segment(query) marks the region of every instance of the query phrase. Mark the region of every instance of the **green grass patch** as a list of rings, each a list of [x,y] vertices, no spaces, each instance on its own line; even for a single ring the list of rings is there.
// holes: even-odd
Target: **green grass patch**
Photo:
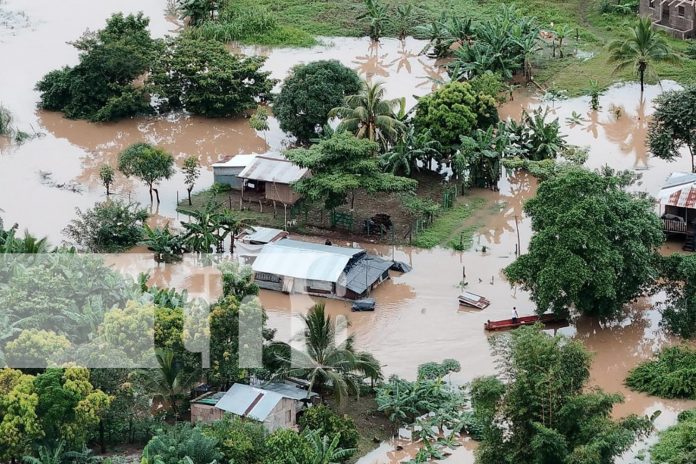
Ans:
[[[666,398],[681,398],[696,399],[696,349],[685,347],[672,347],[663,349],[656,359],[642,363],[630,372],[626,380],[626,385],[631,389]]]
[[[459,199],[452,208],[443,211],[438,215],[430,226],[418,234],[413,240],[413,245],[418,247],[427,248],[432,248],[439,245],[457,249],[466,249],[471,246],[473,239],[473,235],[478,227],[465,223],[476,209],[481,207],[485,201],[480,198],[469,198],[465,197]]]

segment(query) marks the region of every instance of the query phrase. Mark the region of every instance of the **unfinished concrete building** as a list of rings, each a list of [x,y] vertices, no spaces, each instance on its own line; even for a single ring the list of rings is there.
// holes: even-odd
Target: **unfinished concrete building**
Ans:
[[[654,27],[664,31],[678,38],[687,39],[696,37],[696,0],[641,0],[640,5],[640,15],[651,17]]]

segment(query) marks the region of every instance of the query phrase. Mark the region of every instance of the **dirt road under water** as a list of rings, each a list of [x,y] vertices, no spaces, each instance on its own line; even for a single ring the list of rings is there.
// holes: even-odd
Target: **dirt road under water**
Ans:
[[[68,43],[88,28],[97,29],[112,12],[144,11],[151,19],[153,34],[159,36],[175,32],[180,26],[164,16],[164,1],[88,2],[84,0],[70,0],[63,2],[9,0],[4,8],[26,12],[28,25],[0,35],[0,55],[6,65],[0,75],[0,102],[13,112],[20,129],[40,131],[43,135],[20,146],[0,144],[0,207],[6,223],[17,223],[38,235],[46,235],[55,243],[62,241],[61,230],[74,216],[74,207],[87,208],[104,198],[97,172],[102,163],[115,165],[117,154],[131,143],[147,140],[172,152],[180,164],[187,155],[196,154],[205,168],[196,188],[208,187],[213,179],[209,165],[228,155],[282,148],[288,142],[274,120],[266,134],[254,132],[245,120],[211,120],[178,115],[160,118],[137,118],[109,125],[66,120],[60,114],[36,111],[37,94],[32,87],[47,71],[77,61],[77,52]],[[472,249],[464,252],[441,249],[427,250],[364,245],[370,250],[412,264],[414,272],[394,277],[376,290],[377,310],[372,313],[351,313],[346,303],[327,301],[330,313],[348,318],[359,348],[370,351],[383,362],[385,373],[413,378],[419,363],[453,357],[462,363],[462,372],[452,375],[452,382],[461,383],[494,372],[483,322],[488,319],[507,318],[513,305],[525,314],[534,310],[527,294],[509,287],[500,271],[514,260],[517,244],[524,252],[531,236],[529,221],[523,215],[522,204],[536,193],[536,180],[523,173],[505,175],[498,192],[476,190],[470,194],[484,198],[484,206],[468,221],[479,228]],[[501,108],[501,117],[518,117],[522,109],[546,104],[560,121],[570,143],[590,147],[588,166],[635,170],[643,176],[635,188],[655,195],[669,171],[690,169],[688,158],[670,164],[648,157],[644,142],[651,101],[664,89],[649,85],[642,100],[636,85],[611,88],[602,98],[602,111],[590,112],[588,97],[547,103],[521,92]],[[626,395],[626,402],[615,409],[617,417],[631,413],[648,414],[657,409],[664,411],[657,424],[660,429],[674,422],[677,412],[695,403],[661,400],[628,391],[622,384],[628,370],[670,341],[658,328],[659,314],[646,299],[633,306],[622,322],[607,326],[586,318],[558,332],[581,339],[595,355],[592,370],[592,384]],[[418,55],[424,42],[387,40],[377,49],[365,39],[332,38],[311,49],[252,50],[269,56],[266,66],[276,78],[282,78],[294,63],[335,57],[369,77],[384,80],[390,97],[420,95],[429,92],[440,74],[433,61]],[[192,258],[183,264],[162,266],[152,270],[156,284],[186,288],[193,293],[218,294],[220,284],[213,269],[201,273]],[[261,297],[269,315],[269,325],[278,329],[278,338],[288,340],[302,328],[298,316],[316,300],[262,291]],[[164,203],[154,213],[157,224],[176,220],[176,192],[184,193],[182,177],[178,174],[159,188]],[[456,304],[462,280],[468,281],[467,289],[492,299],[491,307],[482,312],[463,310]],[[393,444],[387,442],[361,462],[366,464],[396,462],[414,450],[406,445],[404,452],[393,451]],[[147,188],[118,175],[115,189],[120,196],[148,204]],[[154,266],[150,255],[133,255],[118,262],[133,273]],[[450,462],[473,462],[471,442],[456,451]],[[675,85],[663,83],[665,90]]]

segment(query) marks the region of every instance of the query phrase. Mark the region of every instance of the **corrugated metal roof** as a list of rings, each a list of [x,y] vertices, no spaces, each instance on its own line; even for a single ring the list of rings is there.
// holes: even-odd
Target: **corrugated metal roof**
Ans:
[[[292,248],[303,249],[318,251],[329,253],[340,254],[348,256],[352,256],[364,252],[364,249],[356,248],[342,247],[302,241],[298,240],[287,239],[277,242],[278,245]]]
[[[268,243],[270,242],[279,235],[284,233],[284,231],[280,229],[261,227],[253,227],[253,231],[243,239],[246,241]]]
[[[262,422],[266,419],[282,398],[287,398],[295,400],[305,400],[308,396],[307,391],[285,383],[274,382],[274,383],[263,384],[263,388],[242,384],[234,384],[222,397],[215,405],[215,407],[239,416],[251,418]],[[316,393],[311,392],[309,397],[316,396]]]
[[[256,159],[258,155],[252,154],[241,154],[232,157],[224,161],[219,162],[212,165],[213,168],[220,168],[229,167],[227,168],[241,167],[243,168],[248,166],[252,161]]]
[[[346,288],[358,294],[362,294],[364,292],[379,279],[381,275],[391,267],[392,262],[373,255],[367,255],[354,263],[347,272],[345,276],[345,280],[341,282]]]
[[[251,418],[263,422],[283,397],[281,394],[274,392],[242,384],[234,384],[217,403],[215,407],[239,416]]]
[[[674,172],[667,179],[659,194],[660,202],[664,205],[691,208],[696,208],[696,174],[680,172]]]
[[[311,246],[300,246],[296,244],[306,244],[306,242],[298,242],[286,239],[277,242],[273,242],[265,245],[252,265],[254,271],[308,280],[314,280],[330,282],[337,282],[346,266],[354,254],[362,252],[358,249],[343,249],[339,247],[319,246],[327,248],[335,248],[335,250],[326,250]],[[349,254],[346,250],[352,250]],[[295,242],[290,244],[286,242]]]
[[[264,155],[257,157],[237,176],[241,178],[266,182],[273,182],[283,184],[290,184],[303,178],[307,174],[308,169],[299,167],[286,159],[282,158]]]

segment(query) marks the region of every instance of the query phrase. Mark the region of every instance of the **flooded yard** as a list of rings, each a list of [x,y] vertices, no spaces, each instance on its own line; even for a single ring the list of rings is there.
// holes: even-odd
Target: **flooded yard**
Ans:
[[[289,142],[273,118],[266,133],[255,132],[245,119],[213,120],[178,114],[157,118],[136,118],[112,124],[96,124],[65,119],[61,114],[36,110],[37,94],[32,87],[47,71],[77,61],[77,51],[68,44],[88,28],[97,29],[111,13],[145,11],[155,37],[173,33],[181,26],[164,14],[164,1],[87,2],[76,0],[61,2],[8,0],[5,8],[25,12],[29,23],[0,36],[0,55],[5,66],[0,74],[0,102],[14,114],[20,129],[37,131],[40,136],[21,145],[0,144],[0,208],[3,219],[57,243],[64,239],[60,232],[74,215],[75,207],[88,208],[105,197],[97,172],[103,163],[115,166],[118,153],[133,142],[148,141],[171,152],[179,164],[189,155],[197,155],[204,169],[195,189],[207,188],[213,182],[210,165],[229,155],[283,149]],[[385,374],[414,378],[418,364],[453,357],[461,362],[462,371],[451,375],[451,381],[461,385],[478,376],[495,373],[483,323],[488,319],[507,319],[514,305],[522,315],[534,313],[527,293],[511,287],[502,276],[502,269],[513,262],[519,245],[523,253],[531,238],[530,223],[521,210],[525,201],[535,195],[537,180],[524,172],[504,174],[499,191],[475,190],[468,194],[483,199],[483,207],[468,220],[477,229],[471,249],[461,252],[439,248],[430,250],[362,244],[369,251],[411,264],[413,272],[395,275],[372,294],[378,303],[375,312],[352,313],[347,302],[326,301],[331,315],[348,318],[359,348],[373,353],[383,364]],[[589,96],[551,102],[521,91],[499,109],[501,118],[518,118],[523,108],[548,107],[552,116],[558,118],[569,143],[590,148],[587,166],[637,171],[642,177],[633,188],[655,195],[669,172],[690,170],[690,161],[684,157],[673,164],[649,157],[644,142],[653,99],[663,91],[676,88],[675,83],[663,82],[661,86],[648,86],[642,98],[637,84],[612,87],[601,98],[601,111],[589,111]],[[678,412],[696,403],[663,400],[627,390],[622,383],[628,371],[670,340],[659,328],[659,313],[653,306],[659,296],[634,303],[622,321],[607,326],[585,317],[557,331],[581,340],[594,354],[591,384],[626,395],[625,403],[616,407],[615,415],[663,413],[656,422],[659,429],[674,423]],[[378,47],[366,39],[322,38],[321,45],[306,49],[260,49],[245,47],[241,50],[269,56],[265,68],[281,80],[294,64],[321,59],[338,59],[365,77],[385,81],[389,98],[405,96],[410,107],[417,96],[428,93],[443,74],[432,59],[419,54],[425,41],[385,39]],[[221,291],[215,270],[201,269],[192,257],[181,264],[156,266],[148,253],[116,257],[113,264],[133,274],[151,268],[155,284],[188,289],[191,294],[215,295]],[[261,297],[269,317],[269,326],[278,330],[278,339],[289,340],[302,326],[299,318],[317,299],[263,291]],[[152,211],[154,223],[177,222],[177,195],[184,195],[183,176],[179,173],[160,186],[161,205]],[[395,452],[393,443],[385,443],[360,461],[364,464],[395,463],[414,454],[413,445]],[[114,188],[118,196],[149,204],[147,188],[119,175]],[[493,303],[484,311],[464,310],[456,299],[466,281],[466,289],[488,297]],[[473,442],[466,442],[448,462],[473,463]],[[72,15],[80,9],[79,22]]]

